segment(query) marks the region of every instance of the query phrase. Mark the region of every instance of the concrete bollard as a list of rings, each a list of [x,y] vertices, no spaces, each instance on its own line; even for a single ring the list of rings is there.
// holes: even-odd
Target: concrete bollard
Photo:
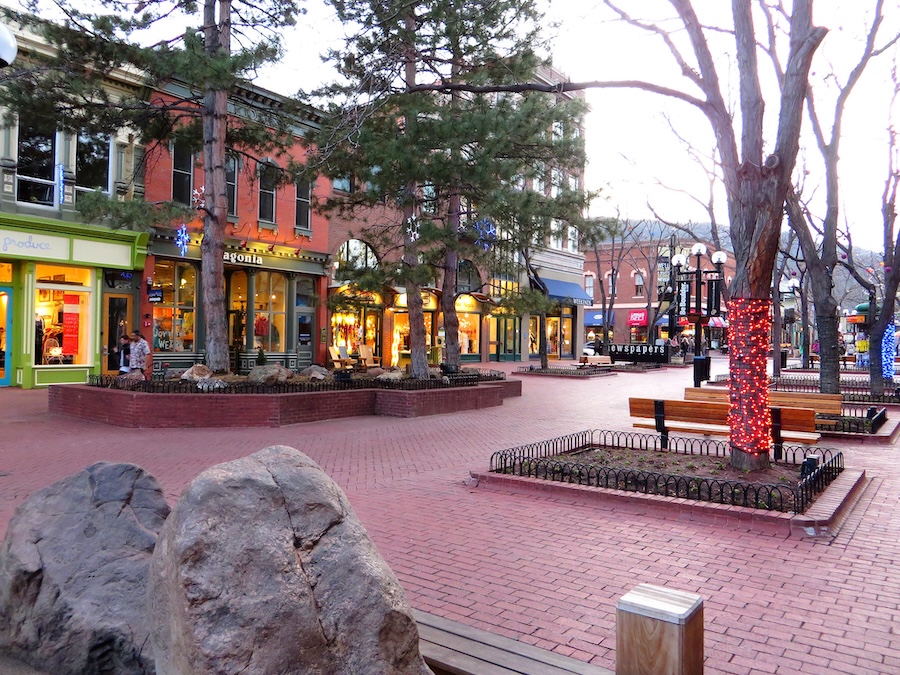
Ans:
[[[617,603],[616,644],[616,675],[701,675],[703,671],[704,652],[703,601],[700,595],[648,584],[640,584],[620,598]]]

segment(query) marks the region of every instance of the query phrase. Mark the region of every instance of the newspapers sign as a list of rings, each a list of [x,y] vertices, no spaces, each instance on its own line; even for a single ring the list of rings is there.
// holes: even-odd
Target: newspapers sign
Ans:
[[[609,348],[609,354],[613,362],[620,361],[667,364],[669,360],[669,345],[633,344],[611,344]]]

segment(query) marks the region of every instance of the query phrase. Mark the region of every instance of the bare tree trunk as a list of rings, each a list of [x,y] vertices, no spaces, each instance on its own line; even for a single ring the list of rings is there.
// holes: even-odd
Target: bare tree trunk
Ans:
[[[547,337],[547,316],[545,312],[541,312],[539,315],[538,327],[539,333],[539,349],[541,369],[545,370],[549,368]]]
[[[413,279],[411,272],[419,263],[413,235],[415,227],[415,206],[417,186],[414,181],[407,185],[406,200],[403,210],[404,220],[404,250],[402,258],[406,274],[405,286],[407,297],[408,316],[410,335],[411,376],[416,379],[428,379],[428,361],[427,357],[423,299],[421,295],[421,287]],[[416,51],[414,45],[407,45],[407,56],[404,68],[405,83],[409,86],[415,85],[416,76]],[[410,7],[405,18],[405,28],[412,33],[415,29],[416,23]],[[406,120],[408,130],[417,121],[412,117]]]
[[[445,364],[450,372],[458,372],[460,365],[459,328],[459,321],[455,306],[458,268],[458,255],[455,249],[449,249],[445,255],[442,288],[441,306],[444,318],[445,350]],[[459,205],[459,195],[451,196],[450,204],[451,213],[455,208],[458,215]]]
[[[227,217],[226,177],[224,160],[226,151],[225,143],[227,120],[227,91],[208,86],[205,90],[202,113],[204,170],[206,208],[204,219],[204,234],[201,246],[203,300],[204,304],[206,364],[215,373],[228,373],[230,366],[227,336],[227,324],[224,291],[224,240]],[[216,21],[216,0],[204,0],[205,52],[212,57],[230,54],[231,5],[230,0],[219,1],[220,23]]]
[[[808,294],[805,287],[801,284],[801,321],[802,319],[801,333],[802,367],[809,370],[811,361],[810,356],[811,341],[810,336],[810,318]]]

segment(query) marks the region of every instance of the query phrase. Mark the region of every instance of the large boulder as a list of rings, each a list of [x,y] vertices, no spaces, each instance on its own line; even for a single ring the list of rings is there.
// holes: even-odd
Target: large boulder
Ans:
[[[247,381],[249,383],[270,385],[282,383],[293,378],[293,372],[289,369],[280,364],[268,364],[253,367],[248,374]]]
[[[148,674],[154,673],[145,605],[147,575],[154,546],[169,509],[157,480],[138,466],[100,462],[34,493],[16,509],[0,551],[0,649],[41,670],[55,675]]]
[[[195,364],[183,372],[180,379],[195,382],[197,382],[203,379],[208,379],[213,375],[213,371],[209,367],[204,364]]]
[[[375,548],[340,488],[307,456],[287,446],[274,446],[242,459],[207,469],[187,486],[163,529],[153,559],[148,590],[152,646],[158,675],[213,674],[419,675],[430,672],[418,652],[418,630],[401,586]]]

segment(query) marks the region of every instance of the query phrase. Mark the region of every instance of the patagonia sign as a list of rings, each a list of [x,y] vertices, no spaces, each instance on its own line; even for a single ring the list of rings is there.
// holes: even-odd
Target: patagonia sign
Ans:
[[[224,262],[234,264],[255,265],[259,266],[263,265],[263,259],[260,255],[246,252],[225,251],[223,255]]]

